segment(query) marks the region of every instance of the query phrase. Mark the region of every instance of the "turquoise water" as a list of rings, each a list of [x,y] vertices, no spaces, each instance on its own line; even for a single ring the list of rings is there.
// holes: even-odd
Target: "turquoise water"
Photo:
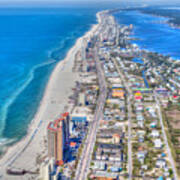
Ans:
[[[96,24],[96,16],[95,18],[96,11],[92,9],[62,8],[53,8],[49,9],[45,8],[39,9],[38,8],[30,9],[25,8],[17,9],[10,8],[10,9],[0,9],[0,90],[0,148],[18,141],[20,139],[27,133],[27,129],[29,124],[36,112],[49,77],[56,63],[63,59],[68,51],[74,44],[77,38],[81,36],[91,28],[92,24]]]

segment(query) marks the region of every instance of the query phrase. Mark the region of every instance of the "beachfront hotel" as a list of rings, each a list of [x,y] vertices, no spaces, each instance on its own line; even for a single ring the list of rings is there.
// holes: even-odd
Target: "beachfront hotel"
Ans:
[[[61,118],[58,119],[54,121],[49,123],[47,130],[48,130],[48,156],[51,160],[53,157],[58,165],[62,165],[64,161],[64,151],[68,144],[69,138],[69,114],[67,113],[63,113],[65,114],[62,114]]]

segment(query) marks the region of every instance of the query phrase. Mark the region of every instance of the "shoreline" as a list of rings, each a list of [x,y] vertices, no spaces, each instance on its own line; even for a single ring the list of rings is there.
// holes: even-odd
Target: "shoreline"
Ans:
[[[44,148],[42,143],[46,134],[46,128],[49,121],[53,120],[59,116],[63,112],[63,108],[68,104],[68,95],[71,95],[72,91],[71,89],[78,78],[78,74],[72,72],[73,62],[74,64],[75,55],[81,48],[83,44],[82,40],[85,38],[90,38],[92,34],[96,31],[101,21],[100,18],[100,14],[103,12],[98,12],[96,15],[97,20],[97,24],[92,25],[90,29],[84,35],[77,39],[74,45],[70,49],[67,53],[64,59],[57,63],[54,69],[51,74],[47,84],[44,91],[43,97],[41,100],[40,104],[34,117],[28,126],[28,130],[26,135],[19,141],[13,145],[9,147],[5,153],[0,160],[0,179],[2,174],[3,176],[7,176],[5,173],[7,167],[16,165],[16,167],[21,168],[25,167],[21,159],[26,160],[31,160],[34,162],[27,162],[31,164],[29,167],[35,166],[36,157],[33,156],[36,155],[40,152],[41,153]],[[10,177],[8,176],[9,179],[17,179],[13,176]],[[33,148],[36,147],[36,152],[32,152]],[[65,92],[60,93],[61,90]],[[55,104],[53,103],[55,98]],[[45,120],[42,118],[45,117]],[[18,175],[17,178],[18,180]]]
[[[180,58],[177,54],[176,56],[171,54],[164,51],[165,52],[161,52],[155,48],[152,49],[152,47],[148,47],[138,43],[139,42],[145,38],[143,38],[138,36],[134,34],[133,33],[133,37],[138,38],[138,40],[132,40],[133,44],[136,44],[137,45],[139,49],[150,52],[155,53],[162,54],[160,55],[167,56],[171,56],[169,57],[173,59],[171,60],[180,60]],[[170,21],[171,17],[167,16],[158,15],[150,13],[144,12],[140,10],[137,10],[137,12],[141,13],[143,16],[143,14],[146,15],[159,19],[157,18],[166,18],[166,20],[162,21],[153,21],[152,20],[153,24],[165,25],[169,28],[173,29],[178,30],[180,29],[180,25],[178,26],[177,26],[174,24],[169,22],[169,19]],[[120,24],[119,21],[118,24]],[[135,41],[137,42],[134,42]]]
[[[170,27],[174,29],[180,29],[180,25],[178,24],[176,24],[173,22],[170,21],[176,19],[174,18],[169,16],[157,15],[159,14],[145,12],[139,11],[140,12],[147,15],[150,15],[157,18],[163,18],[167,19],[156,23],[168,25]]]

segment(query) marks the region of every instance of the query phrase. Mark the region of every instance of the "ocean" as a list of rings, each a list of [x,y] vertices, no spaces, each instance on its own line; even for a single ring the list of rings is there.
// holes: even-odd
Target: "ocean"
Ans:
[[[68,51],[75,43],[75,41],[91,28],[92,25],[96,23],[96,10],[93,9],[73,8],[2,8],[0,10],[0,150],[3,151],[5,147],[13,144],[18,141],[26,135],[29,125],[37,110],[43,95],[47,83],[51,73],[57,62],[63,59]]]

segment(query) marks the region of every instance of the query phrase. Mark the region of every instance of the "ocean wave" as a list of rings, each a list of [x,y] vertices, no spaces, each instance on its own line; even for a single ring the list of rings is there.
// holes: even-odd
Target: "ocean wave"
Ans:
[[[0,138],[0,147],[6,146],[7,145],[17,140],[18,139],[13,138],[9,139],[10,138]]]
[[[171,10],[180,10],[180,7],[164,7],[160,9]]]
[[[70,46],[72,45],[68,43],[77,38],[75,38],[77,31],[74,31],[68,34],[70,35],[68,36],[59,43],[58,47],[53,49],[49,51],[47,51],[48,55],[48,58],[51,59],[50,61],[43,63],[37,65],[33,67],[27,76],[27,79],[24,84],[11,95],[6,101],[1,110],[0,127],[0,139],[3,139],[3,135],[4,129],[6,125],[6,122],[8,114],[9,107],[13,104],[16,99],[24,90],[31,82],[34,78],[34,73],[37,69],[50,64],[54,63],[63,59],[66,54],[66,52],[64,53],[62,53],[62,48],[63,50],[66,46],[67,51],[70,47],[66,45],[69,44]],[[8,144],[11,143],[8,139]],[[2,141],[4,144],[3,140]],[[61,56],[62,54],[62,58]],[[1,140],[0,142],[1,144]]]
[[[60,55],[63,48],[64,50],[65,46],[68,50],[68,46],[67,48],[66,45],[68,42],[68,41],[73,40],[75,36],[74,34],[78,32],[71,32],[70,35],[65,38],[66,39],[61,40],[59,45],[55,48],[49,51],[48,52],[48,57],[53,59],[57,61],[59,61],[59,60],[64,58],[62,57],[60,57]],[[67,53],[64,53],[64,57],[65,55]]]
[[[55,60],[49,60],[49,61],[39,64],[33,67],[29,73],[27,77],[28,77],[25,83],[10,96],[2,108],[1,113],[1,117],[0,121],[1,119],[0,132],[0,143],[4,143],[4,140],[2,136],[6,123],[7,116],[9,107],[11,106],[16,99],[24,90],[31,82],[34,78],[34,74],[37,69],[42,67],[45,66],[52,64],[56,62]]]
[[[59,46],[49,51],[48,52],[48,57],[53,59],[57,61],[59,60],[59,54],[61,50],[65,47],[67,41],[67,37],[66,39],[62,40],[60,44],[58,45]]]

